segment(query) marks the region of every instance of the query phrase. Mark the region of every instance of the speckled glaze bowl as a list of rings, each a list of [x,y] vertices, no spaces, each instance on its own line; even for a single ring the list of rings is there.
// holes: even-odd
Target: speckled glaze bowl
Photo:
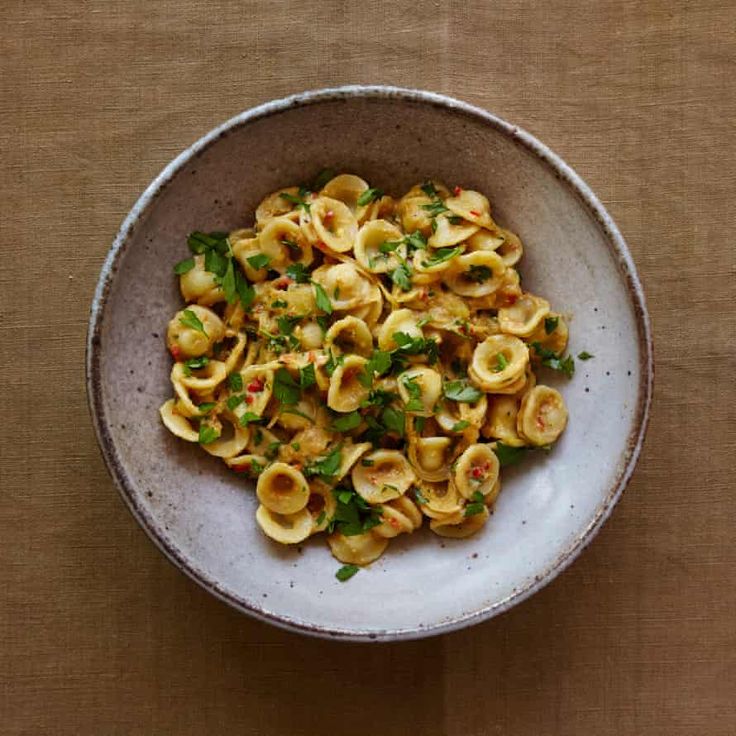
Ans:
[[[123,223],[103,267],[92,306],[88,339],[87,382],[91,413],[105,461],[131,512],[166,556],[204,588],[241,611],[301,633],[354,640],[396,640],[439,634],[483,621],[526,599],[570,564],[600,528],[623,491],[638,458],[648,418],[653,374],[650,327],[643,292],[627,247],[612,220],[589,188],[564,162],[528,133],[482,110],[438,94],[385,87],[347,87],[301,94],[252,108],[214,129],[170,163],[145,191]],[[467,540],[441,539],[427,530],[397,539],[381,559],[346,583],[335,580],[336,562],[321,539],[291,549],[271,543],[256,526],[253,485],[195,447],[174,438],[159,422],[158,407],[170,394],[170,360],[163,339],[167,323],[181,303],[171,265],[186,256],[186,235],[193,230],[224,230],[248,223],[260,198],[281,186],[309,180],[324,166],[357,174],[394,195],[429,177],[483,191],[490,197],[496,220],[520,234],[527,250],[521,265],[525,288],[548,298],[557,310],[572,315],[570,352],[589,351],[596,358],[581,363],[573,380],[544,379],[562,390],[570,411],[569,426],[555,449],[502,472],[503,488],[494,514],[482,532]]]

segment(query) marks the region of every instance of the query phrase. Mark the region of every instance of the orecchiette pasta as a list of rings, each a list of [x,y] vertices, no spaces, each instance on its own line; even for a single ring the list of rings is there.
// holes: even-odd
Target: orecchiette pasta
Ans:
[[[333,555],[348,566],[367,565],[382,555],[391,538],[418,530],[426,517],[434,534],[463,539],[485,526],[501,489],[500,468],[533,447],[548,448],[563,432],[569,416],[560,392],[537,382],[536,371],[549,368],[572,374],[572,357],[562,355],[568,343],[568,323],[545,299],[523,291],[516,266],[524,252],[520,237],[495,223],[488,198],[481,192],[430,181],[416,185],[396,201],[355,174],[321,175],[313,186],[289,186],[267,195],[255,210],[255,226],[226,233],[192,233],[187,240],[192,254],[174,267],[185,304],[168,325],[165,342],[175,361],[170,374],[174,395],[159,408],[163,425],[178,438],[198,444],[234,471],[256,480],[256,522],[266,536],[282,544],[297,544],[324,532]]]

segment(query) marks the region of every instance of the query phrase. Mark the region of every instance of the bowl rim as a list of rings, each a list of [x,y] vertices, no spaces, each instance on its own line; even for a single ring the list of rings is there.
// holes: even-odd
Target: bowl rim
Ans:
[[[450,632],[488,620],[522,602],[551,582],[576,559],[596,535],[618,502],[631,477],[640,456],[650,415],[654,374],[652,329],[644,292],[628,247],[610,215],[583,179],[556,154],[530,133],[479,107],[442,94],[422,90],[382,85],[348,85],[302,92],[261,104],[241,112],[208,132],[167,164],[140,196],[120,226],[102,267],[90,309],[85,361],[87,396],[91,418],[105,464],[122,498],[137,521],[168,560],[211,594],[240,611],[285,629],[312,636],[350,641],[391,641],[421,638]],[[132,482],[125,472],[109,432],[102,397],[100,337],[110,290],[128,241],[138,222],[147,212],[177,173],[188,163],[224,135],[251,122],[293,109],[331,101],[354,99],[393,99],[405,102],[428,104],[491,126],[531,153],[552,169],[601,227],[626,285],[637,322],[640,372],[635,419],[616,477],[595,516],[558,558],[526,585],[496,603],[433,624],[383,630],[331,627],[268,611],[226,589],[181,553],[152,516],[136,499]]]

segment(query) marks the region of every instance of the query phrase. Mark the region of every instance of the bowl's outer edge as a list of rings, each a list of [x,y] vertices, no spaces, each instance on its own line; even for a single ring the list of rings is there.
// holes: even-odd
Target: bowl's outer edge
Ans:
[[[531,134],[478,107],[441,94],[420,90],[378,85],[372,86],[350,85],[305,92],[263,104],[242,112],[206,134],[169,163],[145,190],[122,223],[103,265],[91,306],[86,348],[86,384],[89,407],[95,431],[107,468],[128,508],[152,540],[172,563],[212,594],[239,610],[286,629],[313,636],[353,641],[388,641],[413,639],[446,633],[486,620],[507,610],[534,594],[567,568],[590,542],[611,513],[628,483],[640,456],[650,414],[654,374],[652,330],[643,289],[626,243],[609,214],[589,187],[571,167]],[[345,98],[393,98],[445,108],[491,125],[543,160],[578,198],[602,228],[625,279],[637,320],[640,355],[640,372],[635,425],[628,439],[626,453],[620,466],[619,475],[594,519],[572,544],[542,575],[538,575],[529,585],[495,604],[431,626],[382,631],[328,628],[304,621],[275,615],[233,595],[183,557],[150,516],[136,501],[130,482],[120,462],[108,431],[102,403],[99,344],[107,298],[121,254],[138,221],[180,169],[222,135],[249,122],[296,107]]]

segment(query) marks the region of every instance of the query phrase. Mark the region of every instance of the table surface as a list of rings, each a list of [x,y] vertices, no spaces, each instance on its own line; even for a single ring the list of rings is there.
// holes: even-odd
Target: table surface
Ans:
[[[734,370],[736,105],[733,2],[558,2],[262,3],[170,1],[64,2],[3,2],[0,148],[3,166],[0,326],[9,382],[0,452],[0,576],[0,709],[6,734],[324,734],[474,734],[723,735],[736,733],[736,562],[733,457],[736,444]],[[594,543],[566,573],[519,608],[475,628],[434,639],[389,645],[352,645],[301,638],[239,615],[208,595],[166,562],[125,510],[102,464],[87,412],[83,372],[86,319],[98,272],[118,225],[143,188],[171,158],[212,126],[253,104],[301,90],[347,83],[387,83],[446,92],[488,109],[536,134],[569,162],[596,191],[627,237],[647,292],[655,331],[657,374],[652,421],[640,465],[618,509]]]

